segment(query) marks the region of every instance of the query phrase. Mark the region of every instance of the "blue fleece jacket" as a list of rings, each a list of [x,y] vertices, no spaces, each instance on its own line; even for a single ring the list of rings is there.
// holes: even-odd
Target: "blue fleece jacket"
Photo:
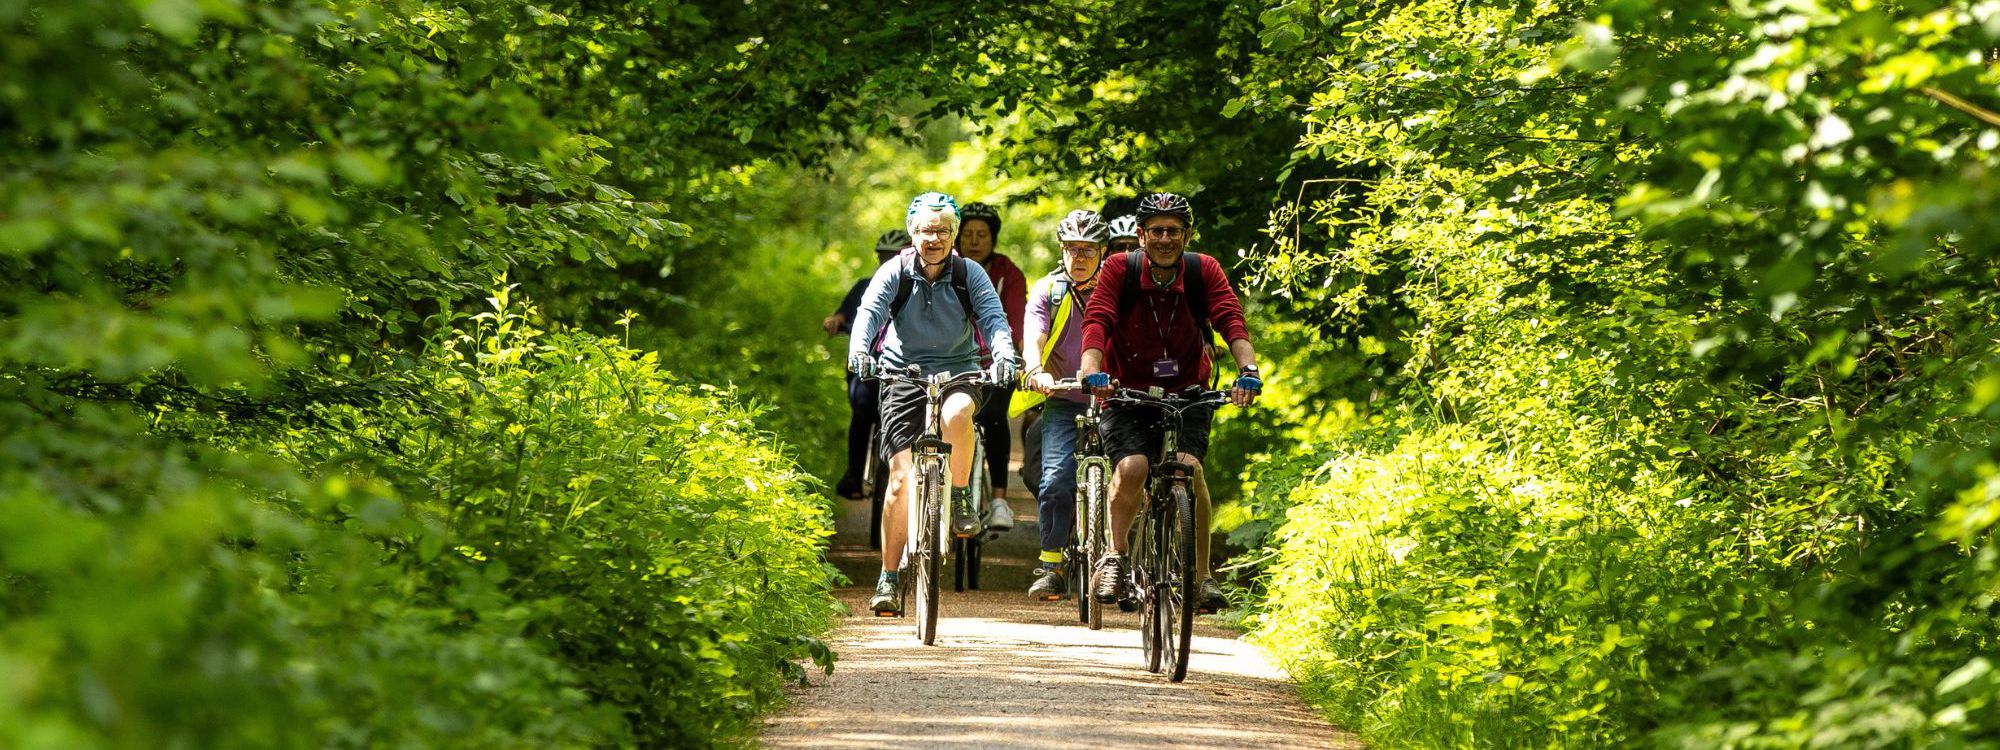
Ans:
[[[849,343],[849,354],[866,353],[880,335],[883,340],[880,356],[886,366],[900,367],[916,363],[926,375],[942,373],[957,374],[979,369],[980,352],[967,318],[976,319],[994,358],[1016,358],[1006,314],[989,278],[977,263],[964,262],[968,290],[976,315],[968,316],[952,286],[953,275],[960,267],[955,255],[935,281],[926,280],[916,269],[918,260],[914,247],[879,267],[862,298]],[[906,273],[913,279],[911,294],[892,322],[890,308],[901,276]]]

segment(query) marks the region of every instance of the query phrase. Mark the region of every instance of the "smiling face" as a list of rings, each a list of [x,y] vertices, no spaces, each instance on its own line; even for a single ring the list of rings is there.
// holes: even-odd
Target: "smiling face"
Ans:
[[[1103,246],[1098,243],[1079,241],[1064,241],[1062,245],[1065,270],[1071,282],[1081,288],[1087,288],[1094,284],[1103,258]]]
[[[1144,220],[1140,227],[1141,244],[1152,263],[1157,266],[1170,266],[1177,262],[1189,238],[1187,226],[1179,217],[1170,215],[1154,215]]]
[[[953,243],[953,220],[951,214],[940,211],[934,211],[914,217],[908,228],[921,258],[926,264],[933,265],[942,263],[951,254]]]
[[[963,222],[958,239],[958,248],[961,254],[973,261],[983,263],[991,256],[995,245],[995,239],[990,225],[984,219],[975,219]]]

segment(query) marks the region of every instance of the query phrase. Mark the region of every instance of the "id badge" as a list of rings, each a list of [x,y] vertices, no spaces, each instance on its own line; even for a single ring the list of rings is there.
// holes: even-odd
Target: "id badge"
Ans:
[[[1178,361],[1173,359],[1162,359],[1154,362],[1152,368],[1152,376],[1156,379],[1170,379],[1179,376]]]

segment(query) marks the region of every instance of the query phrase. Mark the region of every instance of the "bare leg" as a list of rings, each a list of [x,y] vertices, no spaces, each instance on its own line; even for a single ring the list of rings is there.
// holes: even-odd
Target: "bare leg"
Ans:
[[[913,489],[913,452],[906,449],[893,455],[890,461],[888,483],[884,498],[881,520],[882,560],[882,571],[895,571],[899,569],[904,551],[908,529],[907,504]]]
[[[1132,455],[1119,460],[1114,470],[1111,484],[1110,525],[1112,550],[1116,554],[1124,555],[1129,530],[1141,507],[1145,484],[1150,468],[1150,460],[1142,455]]]
[[[1212,508],[1202,464],[1190,454],[1182,453],[1179,457],[1181,461],[1193,467],[1192,485],[1195,503],[1197,536],[1196,543],[1196,557],[1197,579],[1207,578],[1211,577],[1211,530]]]

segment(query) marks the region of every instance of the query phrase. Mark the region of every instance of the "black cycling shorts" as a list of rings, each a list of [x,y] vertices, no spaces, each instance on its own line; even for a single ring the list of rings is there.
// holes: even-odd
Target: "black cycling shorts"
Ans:
[[[927,417],[927,404],[924,385],[903,381],[883,381],[880,392],[881,444],[883,461],[887,462],[896,454],[911,447],[922,437]],[[946,388],[946,398],[955,393],[965,393],[972,396],[975,414],[981,403],[984,389],[970,383],[961,383]]]
[[[1107,456],[1115,464],[1127,456],[1142,455],[1154,460],[1162,450],[1166,427],[1166,411],[1155,407],[1131,404],[1106,404],[1103,409],[1099,428]],[[1215,407],[1205,406],[1183,411],[1177,439],[1178,452],[1191,455],[1198,461],[1204,459],[1208,448]]]

